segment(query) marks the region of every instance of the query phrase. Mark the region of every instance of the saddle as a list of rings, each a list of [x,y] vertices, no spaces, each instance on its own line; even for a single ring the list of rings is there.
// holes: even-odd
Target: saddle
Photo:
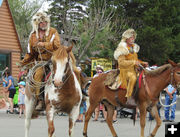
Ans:
[[[116,90],[120,87],[121,83],[118,82],[118,76],[120,72],[120,70],[118,69],[113,69],[115,70],[110,70],[112,71],[108,72],[106,78],[104,82],[105,86],[106,86],[110,89],[112,90]]]
[[[120,70],[118,69],[113,69],[115,70],[110,70],[112,71],[108,72],[106,78],[104,82],[104,85],[110,89],[113,90],[123,89],[121,86],[121,81],[119,84],[118,79],[119,77],[118,76],[120,72]],[[143,76],[142,70],[137,78],[137,80],[134,88],[137,90],[139,89],[137,88],[141,88],[142,80],[142,74]]]

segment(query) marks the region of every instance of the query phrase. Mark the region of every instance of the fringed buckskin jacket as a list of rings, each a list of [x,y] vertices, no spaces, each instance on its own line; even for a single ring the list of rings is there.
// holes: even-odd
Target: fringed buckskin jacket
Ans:
[[[135,67],[136,61],[140,61],[140,62],[142,61],[138,60],[138,56],[137,54],[139,51],[140,47],[136,44],[134,43],[131,48],[128,47],[126,42],[120,42],[114,53],[114,57],[118,62],[118,68],[120,69],[120,73],[119,75],[120,77],[119,82],[121,82],[121,87],[126,89],[127,87],[127,73],[129,72],[133,72],[131,73],[136,74]]]
[[[23,66],[29,63],[34,61],[35,60],[39,61],[42,58],[43,61],[47,61],[51,58],[52,54],[52,52],[56,50],[61,46],[60,43],[60,38],[58,33],[56,29],[54,28],[50,28],[49,33],[49,35],[47,36],[43,36],[45,37],[41,39],[36,37],[36,33],[35,32],[31,33],[29,40],[28,48],[28,52],[27,53],[22,61],[22,66]],[[45,42],[45,44],[44,48],[39,48],[41,54],[39,54],[38,47],[37,49],[36,44],[39,42]]]

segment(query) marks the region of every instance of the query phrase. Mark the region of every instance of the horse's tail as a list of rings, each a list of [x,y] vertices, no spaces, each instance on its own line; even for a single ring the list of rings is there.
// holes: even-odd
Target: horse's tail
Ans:
[[[91,82],[92,78],[90,77],[84,77],[81,71],[80,73],[80,81],[82,89],[83,89],[87,88],[85,87],[88,86],[90,80]]]

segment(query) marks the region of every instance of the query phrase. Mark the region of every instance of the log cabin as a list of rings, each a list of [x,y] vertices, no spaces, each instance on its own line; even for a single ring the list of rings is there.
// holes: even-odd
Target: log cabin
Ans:
[[[0,75],[3,70],[4,70],[6,66],[9,67],[10,70],[13,77],[17,78],[19,71],[19,67],[15,64],[20,61],[21,54],[22,50],[18,36],[15,25],[9,5],[8,0],[0,0]]]

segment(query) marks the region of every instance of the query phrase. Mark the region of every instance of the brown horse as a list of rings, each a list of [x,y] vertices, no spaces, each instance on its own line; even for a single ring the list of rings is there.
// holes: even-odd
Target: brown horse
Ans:
[[[145,120],[147,111],[147,108],[151,108],[150,110],[152,115],[155,117],[156,121],[156,125],[151,134],[150,133],[150,137],[154,137],[155,136],[158,129],[161,125],[161,120],[159,116],[157,111],[157,107],[155,105],[157,102],[161,91],[171,83],[175,86],[180,86],[180,63],[178,64],[175,63],[171,61],[168,62],[171,64],[167,64],[162,66],[156,70],[150,71],[145,73],[146,86],[142,84],[137,96],[136,96],[138,107],[140,111],[140,119],[141,133],[141,137],[144,137]],[[88,123],[91,117],[91,116],[99,102],[103,101],[103,102],[107,108],[107,117],[106,121],[108,125],[113,136],[113,137],[117,137],[117,135],[113,127],[112,123],[112,119],[114,110],[114,106],[117,106],[125,104],[126,100],[125,96],[126,92],[126,90],[119,89],[117,92],[111,90],[103,84],[108,74],[103,73],[105,74],[101,74],[93,79],[91,84],[89,88],[89,97],[90,105],[87,112],[85,116],[85,120],[83,133],[84,137],[87,137],[87,131]],[[115,96],[118,96],[119,101],[115,100]],[[150,87],[150,91],[147,91],[147,86]]]
[[[54,130],[55,132],[54,123],[54,113],[57,112],[64,112],[68,114],[69,116],[69,136],[72,137],[73,127],[74,129],[75,122],[79,114],[79,109],[82,98],[82,94],[80,84],[74,71],[74,61],[71,50],[73,46],[71,46],[67,48],[65,47],[61,47],[54,52],[51,59],[50,66],[51,70],[51,74],[49,79],[45,86],[45,97],[46,113],[48,124],[48,137],[54,137]],[[28,94],[26,91],[26,106],[25,133],[25,137],[28,137],[30,124],[30,120],[32,115],[32,111],[34,110],[34,102],[33,94]],[[26,87],[27,92],[28,91],[28,87]]]

